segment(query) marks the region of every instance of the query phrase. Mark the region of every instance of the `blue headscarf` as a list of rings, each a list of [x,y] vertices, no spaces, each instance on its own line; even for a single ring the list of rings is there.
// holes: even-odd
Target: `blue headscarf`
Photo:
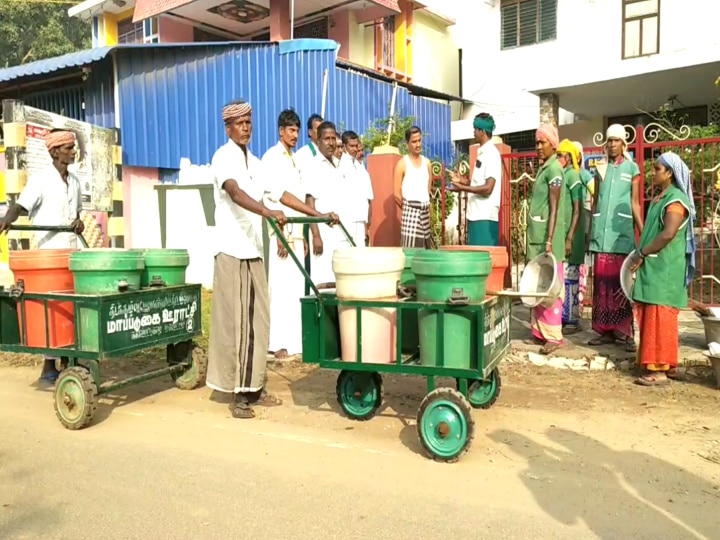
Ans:
[[[692,190],[692,182],[690,170],[683,160],[676,154],[672,152],[665,152],[658,159],[659,163],[672,172],[676,185],[686,196],[689,202],[689,211],[690,215],[686,232],[686,250],[687,262],[686,287],[692,280],[696,269],[695,256],[696,248],[693,228],[696,212]]]

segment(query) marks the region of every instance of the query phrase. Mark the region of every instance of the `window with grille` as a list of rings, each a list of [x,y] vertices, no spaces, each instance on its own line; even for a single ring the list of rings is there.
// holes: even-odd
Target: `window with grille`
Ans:
[[[503,0],[501,4],[501,49],[507,49],[531,45],[556,39],[557,33],[557,0]]]
[[[395,67],[395,16],[388,16],[383,19],[382,24],[382,61],[384,66]]]
[[[159,22],[156,16],[141,22],[133,23],[131,18],[118,22],[117,30],[118,34],[118,44],[129,43],[159,43]]]
[[[660,0],[623,0],[622,41],[622,59],[628,59],[657,54],[659,50],[660,30],[659,26]]]

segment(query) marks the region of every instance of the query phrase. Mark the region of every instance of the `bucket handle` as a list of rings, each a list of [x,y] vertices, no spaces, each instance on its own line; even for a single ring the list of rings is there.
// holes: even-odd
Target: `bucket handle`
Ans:
[[[151,288],[166,287],[166,283],[159,274],[151,277],[151,279],[149,283],[149,287]]]
[[[451,305],[458,306],[465,306],[469,305],[470,301],[469,296],[464,294],[464,289],[460,288],[453,289],[450,297],[448,298],[447,303]]]

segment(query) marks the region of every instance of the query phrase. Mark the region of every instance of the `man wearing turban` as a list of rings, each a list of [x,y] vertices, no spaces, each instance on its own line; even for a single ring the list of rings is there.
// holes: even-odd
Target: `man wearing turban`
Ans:
[[[338,220],[334,214],[321,214],[298,199],[291,191],[292,178],[286,175],[266,177],[259,159],[254,156],[248,147],[252,132],[252,108],[246,101],[235,101],[223,107],[222,116],[228,141],[215,152],[211,164],[214,180],[216,235],[212,308],[207,385],[216,391],[232,394],[230,410],[234,418],[251,418],[255,416],[251,405],[276,405],[282,402],[266,392],[266,364],[269,347],[270,319],[269,293],[263,256],[262,218],[274,219],[282,228],[287,220],[282,210],[271,210],[262,203],[264,197],[307,215]]]
[[[600,335],[588,343],[593,346],[617,342],[623,344],[629,352],[635,351],[633,316],[632,306],[621,291],[620,273],[624,260],[636,247],[635,228],[642,232],[643,225],[640,201],[643,185],[638,166],[628,155],[625,128],[615,123],[607,128],[606,159],[604,163],[599,164],[594,193],[590,245],[590,252],[594,255],[593,266],[593,292],[592,329]]]
[[[501,196],[502,160],[499,152],[492,140],[492,135],[495,128],[495,123],[493,117],[486,113],[480,113],[473,120],[475,139],[480,145],[470,184],[466,185],[455,175],[453,179],[453,189],[457,191],[464,191],[468,193],[467,213],[468,229],[468,244],[475,246],[497,246],[499,242],[499,215]]]
[[[563,169],[558,161],[556,152],[559,142],[558,130],[554,125],[544,124],[539,127],[536,134],[536,144],[538,156],[542,163],[534,184],[529,209],[527,229],[527,259],[531,260],[543,253],[552,253],[556,259],[558,275],[564,278],[564,271],[566,230],[564,208],[566,195],[563,186]],[[538,306],[532,309],[531,316],[531,326],[533,337],[536,341],[543,344],[540,353],[549,355],[563,345],[562,318],[564,291],[563,286],[560,296],[551,307]]]
[[[35,226],[67,226],[72,228],[74,232],[36,232],[35,237],[39,249],[77,249],[77,234],[83,233],[84,225],[80,217],[82,206],[80,181],[69,169],[69,165],[74,164],[76,139],[74,133],[70,131],[56,129],[50,131],[45,138],[45,144],[50,156],[52,163],[29,177],[26,185],[16,202],[9,208],[3,221],[0,222],[0,233],[7,231],[20,215],[27,215]],[[53,384],[59,375],[56,365],[56,358],[46,356],[39,382]]]

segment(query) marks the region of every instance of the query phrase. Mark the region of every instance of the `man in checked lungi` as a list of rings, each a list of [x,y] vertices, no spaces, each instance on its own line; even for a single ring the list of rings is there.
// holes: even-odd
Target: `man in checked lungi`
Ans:
[[[262,202],[264,195],[270,200],[307,215],[339,220],[334,213],[320,214],[286,190],[288,178],[265,178],[260,160],[253,155],[248,147],[252,132],[252,110],[249,102],[237,101],[225,106],[221,114],[229,141],[216,151],[212,159],[211,167],[214,177],[215,221],[216,240],[207,386],[217,391],[232,394],[230,410],[234,418],[251,418],[255,416],[252,405],[278,405],[282,402],[266,392],[266,366],[269,343],[270,315],[269,294],[263,257],[262,218],[274,218],[282,227],[287,219],[282,211],[269,209]]]
[[[394,175],[394,196],[396,203],[401,209],[401,246],[412,248],[430,248],[432,243],[430,224],[430,196],[432,175],[430,161],[422,155],[422,133],[419,127],[413,125],[405,134],[408,152],[395,166]]]

